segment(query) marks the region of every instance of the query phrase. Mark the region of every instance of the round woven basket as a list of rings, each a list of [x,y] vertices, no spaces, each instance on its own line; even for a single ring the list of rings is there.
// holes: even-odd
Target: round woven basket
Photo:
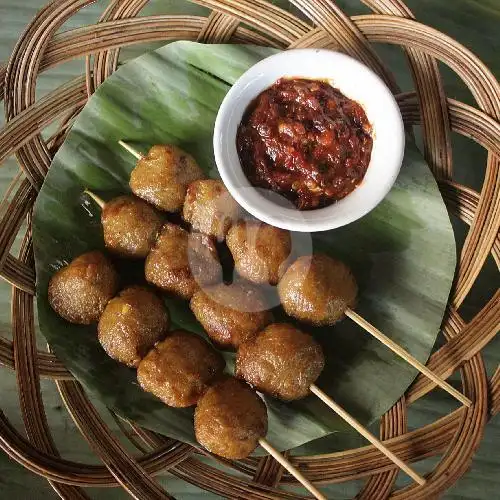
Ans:
[[[473,54],[449,37],[416,21],[401,0],[362,0],[374,13],[348,18],[331,0],[292,0],[301,18],[261,0],[195,0],[199,4],[213,9],[208,17],[184,16],[135,17],[148,0],[112,0],[98,23],[56,34],[62,23],[93,0],[55,0],[39,13],[20,38],[7,66],[0,66],[0,98],[4,100],[7,124],[0,132],[0,162],[15,154],[21,169],[5,196],[0,217],[0,275],[12,285],[12,342],[0,337],[0,363],[15,370],[27,440],[0,411],[0,447],[29,470],[46,478],[62,498],[88,498],[83,487],[121,486],[132,496],[143,499],[172,498],[153,478],[165,471],[206,490],[228,498],[300,498],[279,486],[296,482],[270,457],[224,463],[235,472],[229,475],[199,459],[197,449],[119,420],[123,432],[142,452],[131,455],[107,426],[74,378],[50,352],[36,351],[34,307],[35,280],[30,227],[32,207],[53,157],[90,95],[117,68],[119,48],[130,44],[184,39],[212,43],[247,43],[278,47],[326,47],[347,52],[375,70],[395,93],[406,124],[421,126],[425,158],[431,167],[450,211],[469,226],[443,324],[444,345],[432,355],[427,365],[444,379],[459,370],[464,392],[474,403],[471,408],[460,408],[434,422],[408,433],[406,423],[407,407],[434,388],[432,381],[420,376],[397,403],[381,419],[380,436],[392,451],[408,462],[441,455],[425,486],[412,485],[395,490],[396,468],[373,446],[322,455],[292,457],[292,462],[314,482],[320,485],[365,478],[365,484],[358,496],[364,499],[406,498],[414,500],[434,498],[455,483],[468,468],[488,420],[500,410],[500,368],[488,381],[480,351],[499,331],[500,293],[496,292],[468,324],[457,311],[472,288],[489,254],[500,265],[500,181],[499,177],[500,91],[496,79]],[[54,380],[70,415],[103,465],[71,462],[59,456],[47,421],[40,390],[40,377]],[[453,181],[451,130],[482,145],[488,153],[482,190],[478,192]],[[81,55],[87,56],[84,75],[38,100],[34,99],[37,76],[44,70]],[[417,92],[400,93],[393,77],[373,50],[371,42],[400,45],[406,55]],[[438,68],[438,60],[453,70],[469,88],[477,104],[475,108],[445,96]],[[16,236],[20,230],[25,232],[19,256],[10,253]],[[60,123],[57,132],[45,141],[40,132],[52,122]]]

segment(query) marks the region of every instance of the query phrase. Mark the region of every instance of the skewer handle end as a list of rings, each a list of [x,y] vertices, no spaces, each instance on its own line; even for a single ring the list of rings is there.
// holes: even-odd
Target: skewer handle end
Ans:
[[[101,210],[105,208],[106,202],[101,198],[89,190],[87,189],[86,189],[82,192],[85,194],[89,196],[101,209]]]
[[[308,480],[303,475],[299,470],[295,467],[277,450],[265,439],[261,438],[258,443],[277,461],[292,475],[318,500],[327,500],[326,496],[325,496]]]
[[[119,144],[131,154],[136,157],[136,159],[140,160],[141,159],[145,156],[144,155],[128,144],[122,140],[119,140],[118,143]]]
[[[428,368],[395,342],[384,334],[374,326],[350,308],[347,308],[344,314],[378,340],[392,351],[411,365],[456,399],[469,408],[472,406],[472,401]]]

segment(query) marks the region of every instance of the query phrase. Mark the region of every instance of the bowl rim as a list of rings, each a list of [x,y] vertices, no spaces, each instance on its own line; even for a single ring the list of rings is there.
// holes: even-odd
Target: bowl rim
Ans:
[[[405,141],[404,124],[396,101],[391,91],[375,72],[359,61],[341,52],[325,49],[306,48],[285,50],[264,58],[252,66],[236,80],[224,98],[219,108],[215,122],[213,137],[214,156],[221,179],[232,196],[245,210],[258,219],[271,225],[285,229],[303,232],[314,232],[334,229],[356,221],[375,208],[387,195],[397,178],[403,161]],[[235,149],[237,125],[229,140],[229,122],[235,122],[235,110],[242,109],[236,118],[238,125],[250,102],[281,76],[276,77],[271,82],[263,83],[280,63],[286,65],[303,56],[320,60],[326,58],[337,64],[335,71],[339,72],[338,67],[348,68],[369,79],[386,101],[394,136],[389,147],[390,152],[386,178],[378,181],[381,185],[367,204],[359,194],[374,160],[373,150],[367,171],[361,184],[343,199],[327,207],[305,211],[301,211],[292,206],[288,207],[274,202],[261,194],[263,190],[250,184],[244,173],[238,155],[230,154],[228,149],[232,140]],[[337,213],[340,206],[345,206],[349,199],[352,206],[353,195],[357,191],[359,199],[357,209],[348,213]],[[281,77],[321,79],[320,75],[314,78],[307,74],[297,74],[292,76],[289,71],[283,71]],[[377,139],[376,131],[378,122],[369,120],[374,130],[374,151]],[[332,81],[331,70],[323,78]],[[333,85],[349,97],[341,85]],[[366,101],[360,103],[366,111]]]

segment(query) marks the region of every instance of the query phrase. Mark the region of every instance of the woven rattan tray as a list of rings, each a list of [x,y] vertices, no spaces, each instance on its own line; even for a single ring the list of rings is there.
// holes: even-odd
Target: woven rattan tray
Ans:
[[[122,486],[132,496],[143,499],[172,498],[153,478],[165,470],[199,487],[228,498],[299,498],[279,486],[295,482],[272,458],[253,458],[229,464],[238,474],[226,474],[199,459],[194,448],[132,425],[122,424],[125,436],[151,451],[136,456],[129,453],[107,427],[79,384],[52,354],[36,349],[33,301],[35,285],[30,226],[32,207],[53,157],[75,118],[97,86],[117,68],[119,48],[134,43],[185,39],[213,43],[248,43],[279,47],[326,47],[343,51],[361,60],[380,74],[396,94],[406,125],[421,125],[426,160],[432,168],[450,212],[470,226],[459,260],[455,283],[443,323],[444,345],[429,358],[429,367],[444,378],[460,370],[464,393],[475,402],[470,409],[463,407],[417,430],[407,433],[407,407],[435,387],[421,375],[392,409],[381,418],[380,436],[397,455],[409,462],[437,455],[441,456],[426,485],[394,490],[397,469],[379,452],[371,446],[323,455],[294,457],[292,461],[315,483],[326,484],[366,478],[359,498],[370,499],[397,498],[428,499],[439,495],[465,473],[480,442],[487,420],[500,411],[500,369],[488,381],[480,351],[495,335],[499,329],[500,293],[496,292],[472,320],[466,324],[458,310],[472,288],[489,254],[500,265],[500,174],[500,88],[495,78],[473,54],[449,37],[416,21],[401,0],[363,0],[374,14],[348,18],[329,0],[295,0],[291,2],[303,15],[299,18],[262,0],[195,0],[199,4],[213,9],[208,18],[191,16],[135,17],[148,1],[144,0],[112,0],[98,24],[56,34],[62,24],[92,0],[55,0],[39,13],[22,35],[7,65],[0,65],[0,97],[4,100],[7,124],[0,132],[0,162],[14,154],[22,170],[4,196],[0,224],[0,276],[12,285],[12,342],[0,338],[0,363],[16,370],[26,440],[0,411],[0,447],[29,470],[46,478],[62,498],[88,498],[82,487]],[[45,414],[39,383],[41,376],[55,381],[70,415],[103,465],[93,465],[71,462],[58,455]],[[483,186],[480,193],[453,181],[451,130],[478,142],[488,153]],[[35,86],[39,72],[81,55],[87,55],[84,75],[36,101]],[[374,51],[371,42],[401,45],[407,58],[417,92],[400,93],[394,80]],[[439,73],[438,60],[451,68],[465,83],[476,100],[476,108],[446,97]],[[13,241],[20,230],[26,231],[19,256],[12,253]],[[45,141],[40,132],[53,122],[59,124],[57,132]]]

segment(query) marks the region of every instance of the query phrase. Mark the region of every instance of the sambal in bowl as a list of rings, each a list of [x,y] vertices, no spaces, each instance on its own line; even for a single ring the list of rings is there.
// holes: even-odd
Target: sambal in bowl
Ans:
[[[253,216],[274,226],[290,230],[307,232],[333,229],[357,220],[375,207],[390,190],[398,174],[404,154],[404,127],[396,101],[382,80],[365,65],[341,53],[319,49],[298,49],[278,53],[259,62],[242,75],[228,92],[219,109],[214,130],[214,149],[216,162],[222,179],[233,197]]]

